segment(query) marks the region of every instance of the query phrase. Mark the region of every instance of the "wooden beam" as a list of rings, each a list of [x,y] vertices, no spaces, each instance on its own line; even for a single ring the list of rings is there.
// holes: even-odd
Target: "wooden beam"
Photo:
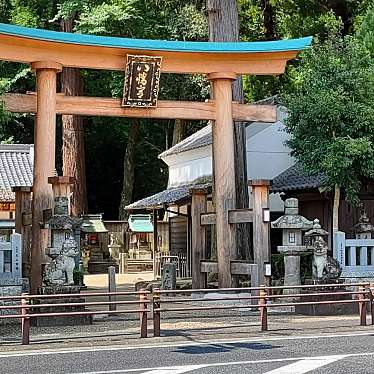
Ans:
[[[256,264],[238,260],[233,260],[235,261],[231,261],[231,273],[235,275],[248,275],[252,274],[254,269],[257,272],[258,265]]]
[[[200,224],[203,226],[208,225],[212,225],[216,224],[216,214],[211,212],[212,213],[204,213],[200,215]]]
[[[234,210],[229,210],[228,215],[228,219],[230,224],[246,223],[253,222],[253,214],[252,209],[236,209]]]
[[[267,75],[280,74],[284,72],[287,60],[295,58],[299,50],[267,52],[245,52],[241,53],[219,52],[198,52],[144,50],[124,48],[114,48],[103,46],[94,46],[64,43],[44,40],[39,40],[17,36],[0,34],[0,60],[27,63],[35,61],[53,60],[66,67],[125,71],[126,54],[133,54],[153,56],[162,56],[162,72],[173,73],[180,73],[205,74],[217,72],[233,71],[237,74]]]
[[[218,273],[218,264],[216,261],[212,261],[205,260],[201,261],[201,272],[204,273]]]
[[[257,287],[258,285],[257,279],[258,265],[256,264],[238,260],[233,260],[230,264],[230,270],[232,275],[252,275],[254,285],[252,284],[253,287]],[[201,273],[218,273],[218,264],[216,261],[202,260],[200,263]]]
[[[57,95],[56,100],[56,112],[61,115],[102,116],[138,118],[151,118],[203,120],[215,120],[215,101],[206,102],[174,101],[159,101],[157,108],[150,109],[140,108],[127,108],[121,107],[121,99],[96,97],[86,97]],[[235,101],[232,105],[233,116],[235,121],[242,121],[275,122],[277,118],[276,111],[276,107],[271,105],[250,105],[235,103]],[[36,94],[14,94],[10,93],[4,95],[4,99],[5,109],[11,112],[30,113],[36,113],[36,103],[37,99]]]

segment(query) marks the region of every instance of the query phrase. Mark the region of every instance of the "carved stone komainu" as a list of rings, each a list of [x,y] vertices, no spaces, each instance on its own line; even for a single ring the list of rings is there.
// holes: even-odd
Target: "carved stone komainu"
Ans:
[[[46,266],[43,279],[43,283],[46,285],[74,285],[73,273],[75,266],[75,259],[79,254],[78,247],[78,243],[74,239],[71,233],[69,238],[65,240],[62,246],[62,249],[59,255],[56,257]]]
[[[317,237],[314,243],[313,250],[313,261],[312,265],[313,273],[313,278],[317,280],[323,280],[325,281],[330,280],[334,280],[340,277],[342,269],[338,261],[331,257],[327,256],[327,252],[328,248],[326,243],[322,237]]]

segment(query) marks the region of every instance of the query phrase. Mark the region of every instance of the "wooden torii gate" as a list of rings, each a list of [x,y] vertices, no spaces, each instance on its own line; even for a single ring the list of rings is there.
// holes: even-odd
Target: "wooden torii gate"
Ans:
[[[7,111],[36,113],[34,133],[35,150],[32,219],[32,238],[31,291],[35,293],[41,282],[41,265],[42,251],[46,247],[45,238],[40,227],[44,210],[52,207],[52,190],[47,178],[54,175],[55,161],[56,114],[66,114],[90,116],[113,116],[147,118],[173,118],[197,120],[210,120],[215,122],[212,127],[216,217],[219,283],[221,287],[231,287],[230,261],[236,257],[234,226],[229,221],[228,212],[236,209],[235,191],[234,142],[233,121],[255,121],[272,122],[276,120],[276,108],[271,106],[238,104],[232,101],[232,82],[241,74],[262,75],[274,75],[283,73],[288,60],[294,58],[298,52],[311,44],[311,37],[291,40],[260,42],[215,43],[144,40],[83,35],[28,28],[0,23],[0,60],[29,63],[36,74],[36,94],[7,94],[4,100]],[[162,56],[161,73],[205,74],[213,84],[213,101],[206,102],[159,101],[157,108],[123,108],[120,99],[87,97],[69,97],[56,93],[57,74],[65,67],[124,71],[127,55]]]

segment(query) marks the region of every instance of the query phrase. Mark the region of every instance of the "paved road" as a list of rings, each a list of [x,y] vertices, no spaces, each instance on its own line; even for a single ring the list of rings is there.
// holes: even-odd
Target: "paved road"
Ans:
[[[201,374],[226,373],[235,374],[250,373],[273,374],[334,373],[374,373],[374,330],[373,332],[312,336],[276,337],[261,337],[244,340],[220,340],[205,342],[197,342],[169,344],[165,343],[136,346],[118,346],[75,348],[48,351],[40,350],[0,353],[0,372],[9,374],[18,373],[34,374],[49,373],[99,374],[120,373],[161,374],[179,374],[186,373]]]

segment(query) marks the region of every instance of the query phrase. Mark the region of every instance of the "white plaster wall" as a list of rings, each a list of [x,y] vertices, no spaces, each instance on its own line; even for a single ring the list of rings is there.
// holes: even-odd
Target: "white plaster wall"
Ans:
[[[192,182],[198,178],[212,175],[212,164],[211,145],[197,149],[180,153],[180,154],[163,157],[163,161],[169,166],[169,176],[168,187],[181,185]]]
[[[247,167],[248,179],[272,179],[294,164],[294,160],[290,157],[288,148],[284,143],[290,137],[284,130],[282,122],[264,124],[262,123],[256,123],[247,127],[246,132],[247,162]],[[212,153],[211,146],[206,146],[201,148],[189,151],[183,152],[179,154],[162,157],[163,161],[169,166],[169,187],[181,185],[192,182],[198,178],[212,175]],[[283,211],[284,207],[283,203],[278,194],[270,194],[270,209],[273,211]],[[285,115],[281,112],[277,114],[281,119]]]

